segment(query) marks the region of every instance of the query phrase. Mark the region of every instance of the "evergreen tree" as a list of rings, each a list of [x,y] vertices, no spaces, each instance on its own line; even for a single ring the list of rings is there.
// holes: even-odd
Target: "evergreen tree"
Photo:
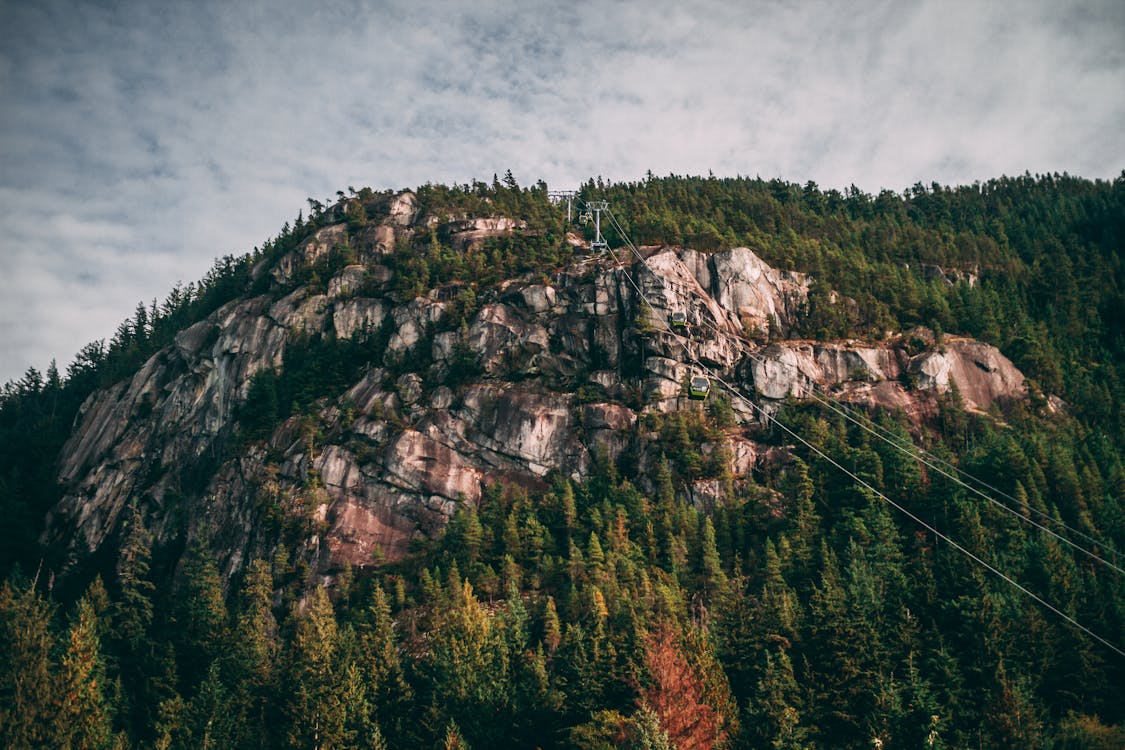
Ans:
[[[51,673],[52,640],[50,627],[54,607],[36,591],[34,583],[24,584],[6,581],[0,584],[0,744],[14,750],[47,746],[56,736],[51,733],[57,728],[57,704],[59,700]]]
[[[452,593],[452,604],[448,611],[442,613],[431,635],[430,652],[422,666],[426,680],[432,695],[442,697],[435,710],[455,720],[470,743],[495,742],[506,736],[509,730],[512,700],[510,676],[511,656],[502,630],[476,598],[469,582],[465,581]]]
[[[661,726],[658,716],[647,706],[643,706],[636,711],[631,720],[632,731],[629,741],[629,747],[636,750],[674,750],[674,746],[667,734]]]
[[[801,697],[790,660],[785,650],[780,648],[775,651],[767,651],[763,654],[764,664],[761,677],[749,702],[749,716],[746,725],[749,744],[756,747],[770,747],[779,750],[798,750],[807,746],[808,730],[801,723]]]
[[[154,710],[163,696],[154,695],[152,680],[156,666],[150,631],[152,625],[155,587],[150,577],[151,540],[145,528],[138,503],[134,500],[129,506],[124,542],[118,555],[117,570],[118,594],[106,619],[110,624],[108,643],[115,653],[124,691],[132,700],[124,706],[125,722],[134,732],[151,724]]]
[[[701,554],[700,567],[702,590],[711,597],[720,597],[726,589],[728,582],[726,575],[722,567],[716,542],[715,529],[710,517],[704,517],[700,556]]]
[[[548,596],[545,605],[543,620],[543,642],[546,646],[549,653],[553,655],[560,645],[562,637],[560,620],[553,597]]]
[[[1036,747],[1041,745],[1043,740],[1041,720],[1024,686],[1009,677],[1002,660],[996,668],[992,699],[987,712],[987,721],[992,740],[996,746],[1011,747]]]
[[[286,660],[286,682],[282,700],[285,725],[284,737],[291,748],[341,746],[345,738],[346,713],[341,700],[337,655],[338,629],[332,606],[324,589],[315,588],[303,614],[293,613],[296,620],[294,634]]]
[[[470,746],[465,740],[461,733],[460,729],[455,721],[451,720],[446,727],[441,746],[443,750],[470,750]]]
[[[112,742],[111,707],[107,705],[105,695],[106,684],[104,659],[98,634],[97,617],[90,602],[85,598],[79,601],[78,610],[69,630],[65,651],[62,657],[55,690],[56,704],[53,720],[53,732],[50,743],[54,747],[96,750],[110,747]]]
[[[384,725],[395,730],[394,736],[401,737],[407,732],[406,721],[409,717],[414,696],[414,691],[408,680],[400,654],[400,645],[389,602],[381,584],[373,588],[371,602],[366,612],[367,620],[360,634],[360,656],[375,716],[382,718]]]
[[[344,717],[340,744],[339,748],[353,748],[357,750],[385,750],[386,743],[374,716],[369,698],[369,689],[358,666],[350,662],[343,670],[340,691],[340,701]]]
[[[119,592],[112,614],[114,630],[125,652],[131,655],[142,655],[144,644],[153,615],[152,595],[155,587],[149,577],[151,553],[151,540],[145,528],[138,504],[135,500],[129,506],[125,540],[118,555],[117,572],[117,581]]]
[[[175,632],[179,647],[181,675],[186,685],[193,687],[203,680],[213,661],[220,656],[223,646],[227,641],[226,633],[228,614],[223,596],[220,576],[213,558],[205,547],[203,541],[197,538],[187,553],[175,611]]]
[[[273,581],[269,564],[262,560],[254,560],[249,566],[239,597],[239,606],[233,627],[231,648],[226,656],[227,668],[230,675],[230,683],[241,721],[246,724],[248,733],[255,733],[264,740],[270,735],[271,704],[276,688],[275,680],[278,652],[278,625],[273,614]]]
[[[202,748],[237,747],[241,725],[234,698],[222,680],[218,661],[213,661],[196,693],[185,708],[182,729],[184,736],[179,744],[184,748],[193,746]],[[183,741],[190,737],[190,742]]]

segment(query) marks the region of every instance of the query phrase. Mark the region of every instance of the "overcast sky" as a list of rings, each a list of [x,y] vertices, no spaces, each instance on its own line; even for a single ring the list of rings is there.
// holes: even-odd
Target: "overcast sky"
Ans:
[[[0,383],[57,358],[62,368],[85,342],[110,336],[141,300],[163,299],[175,282],[199,279],[218,255],[245,252],[277,232],[312,197],[323,200],[348,186],[384,189],[486,178],[510,168],[522,184],[544,179],[554,188],[571,188],[590,176],[635,180],[645,173],[760,175],[836,187],[901,190],[916,182],[964,183],[1007,174],[1055,172],[1110,179],[1125,169],[1125,2],[926,1],[918,2],[465,2],[77,2],[73,0],[0,0]]]

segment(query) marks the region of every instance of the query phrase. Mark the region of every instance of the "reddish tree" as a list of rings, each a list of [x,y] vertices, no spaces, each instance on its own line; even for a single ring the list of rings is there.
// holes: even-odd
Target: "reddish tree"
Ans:
[[[710,750],[720,745],[725,738],[722,716],[705,701],[705,692],[703,679],[688,661],[680,644],[677,632],[668,624],[661,624],[646,638],[645,661],[651,683],[641,690],[642,699],[658,717],[660,725],[677,750]]]

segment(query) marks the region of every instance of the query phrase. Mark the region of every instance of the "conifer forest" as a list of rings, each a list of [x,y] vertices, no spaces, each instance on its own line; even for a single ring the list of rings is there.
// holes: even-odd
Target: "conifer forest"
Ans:
[[[713,748],[1125,748],[1125,173],[1112,181],[1030,174],[963,186],[925,185],[874,195],[775,180],[651,175],[635,182],[586,181],[572,199],[573,215],[540,184],[521,187],[510,174],[462,185],[425,185],[407,193],[362,189],[310,204],[259,248],[218,259],[205,277],[138,308],[109,338],[86,345],[65,368],[30,369],[0,393],[0,745],[7,748],[628,748],[698,750]],[[844,386],[765,396],[752,357],[799,346],[899,351],[904,361],[970,340],[995,348],[1023,376],[1018,396],[974,405],[953,381],[920,397],[923,373],[904,369],[894,384],[901,403],[844,399]],[[731,334],[729,358],[698,343],[719,318],[693,306],[690,331],[673,330],[652,296],[662,289],[646,265],[658,248],[688,249],[700,269],[730,248],[746,248],[803,291],[795,312]],[[214,420],[163,432],[176,399],[140,383],[228,337],[230,311],[280,306],[321,304],[287,332],[275,360],[230,385],[231,401]],[[469,456],[457,414],[485,421],[482,394],[531,400],[578,437],[515,468],[500,443]],[[333,455],[424,499],[370,510],[373,543],[363,548],[332,493],[370,480],[330,476]],[[706,399],[647,391],[654,368],[688,363],[711,380]],[[532,335],[514,336],[494,352],[488,341],[502,307],[543,323],[548,335],[531,360]],[[413,475],[404,435],[444,461],[462,473]],[[360,299],[383,317],[342,334],[344,301]],[[591,258],[594,223],[577,221],[596,200],[609,203],[600,225],[610,253]],[[119,451],[77,458],[95,419]],[[100,502],[113,470],[132,484],[116,505]],[[564,292],[608,287],[618,291],[563,309]],[[617,334],[602,338],[593,319],[614,304]],[[845,371],[845,380],[875,393],[875,376]],[[156,435],[127,455],[130,429]],[[215,378],[215,370],[183,365],[184,377]],[[192,461],[166,459],[191,439]],[[678,336],[695,361],[670,355]],[[136,391],[128,409],[100,408]]]

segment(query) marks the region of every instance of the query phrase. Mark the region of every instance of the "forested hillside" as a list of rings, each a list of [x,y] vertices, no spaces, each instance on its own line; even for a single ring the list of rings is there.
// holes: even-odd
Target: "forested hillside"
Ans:
[[[697,748],[975,747],[1120,748],[1125,744],[1125,471],[1125,175],[1110,183],[1050,174],[869,195],[772,180],[675,177],[583,185],[577,200],[607,200],[618,222],[602,225],[617,260],[591,271],[582,244],[543,184],[522,189],[510,175],[489,184],[420,187],[408,218],[396,194],[361,190],[329,206],[310,199],[309,211],[250,254],[220,259],[205,279],[138,308],[109,341],[87,345],[65,372],[30,370],[0,397],[0,739],[6,747],[576,747]],[[379,297],[384,324],[348,323],[350,334],[292,333],[276,365],[255,370],[200,462],[181,468],[138,457],[137,490],[87,558],[52,544],[70,520],[58,508],[82,507],[78,481],[59,472],[76,450],[67,442],[96,405],[227,333],[210,322],[240,304],[288,310],[335,293],[337,332],[347,300]],[[528,481],[504,470],[482,476],[479,498],[450,504],[449,517],[354,566],[309,547],[335,521],[316,510],[330,477],[311,458],[346,448],[365,467],[424,430],[420,393],[449,414],[488,388],[550,403],[541,390],[566,394],[580,433],[613,435],[573,472],[554,468]],[[627,243],[691,248],[705,258],[745,246],[775,268],[810,275],[803,305],[791,318],[745,328],[710,398],[669,409],[643,389],[651,355],[673,333],[645,299],[614,303],[636,319],[621,322],[621,358],[589,347],[589,362],[570,361],[554,342],[585,326],[578,305],[557,316],[568,325],[532,355],[518,335],[498,351],[474,349],[482,319],[518,292],[526,304],[616,274],[616,289],[645,288],[648,270]],[[911,414],[861,401],[843,409],[821,397],[778,398],[763,419],[743,399],[766,403],[747,365],[768,346],[849,339],[909,357],[940,352],[958,336],[997,346],[1027,378],[1025,395],[979,408],[966,404],[954,383]],[[199,522],[238,494],[251,495],[250,529],[233,557],[214,554],[222,531]],[[441,301],[443,318],[418,336],[429,348],[404,345],[408,309]],[[140,386],[121,423],[144,424],[165,404]],[[287,261],[329,229],[337,239],[305,266]],[[750,445],[757,456],[745,473],[732,472],[735,447]],[[279,488],[298,463],[303,484],[290,505]],[[387,390],[363,413],[360,385]],[[917,372],[903,368],[901,392],[918,394]],[[635,420],[608,428],[592,418],[635,413]],[[379,423],[377,438],[355,437],[364,420]],[[704,503],[694,487],[715,487]]]

